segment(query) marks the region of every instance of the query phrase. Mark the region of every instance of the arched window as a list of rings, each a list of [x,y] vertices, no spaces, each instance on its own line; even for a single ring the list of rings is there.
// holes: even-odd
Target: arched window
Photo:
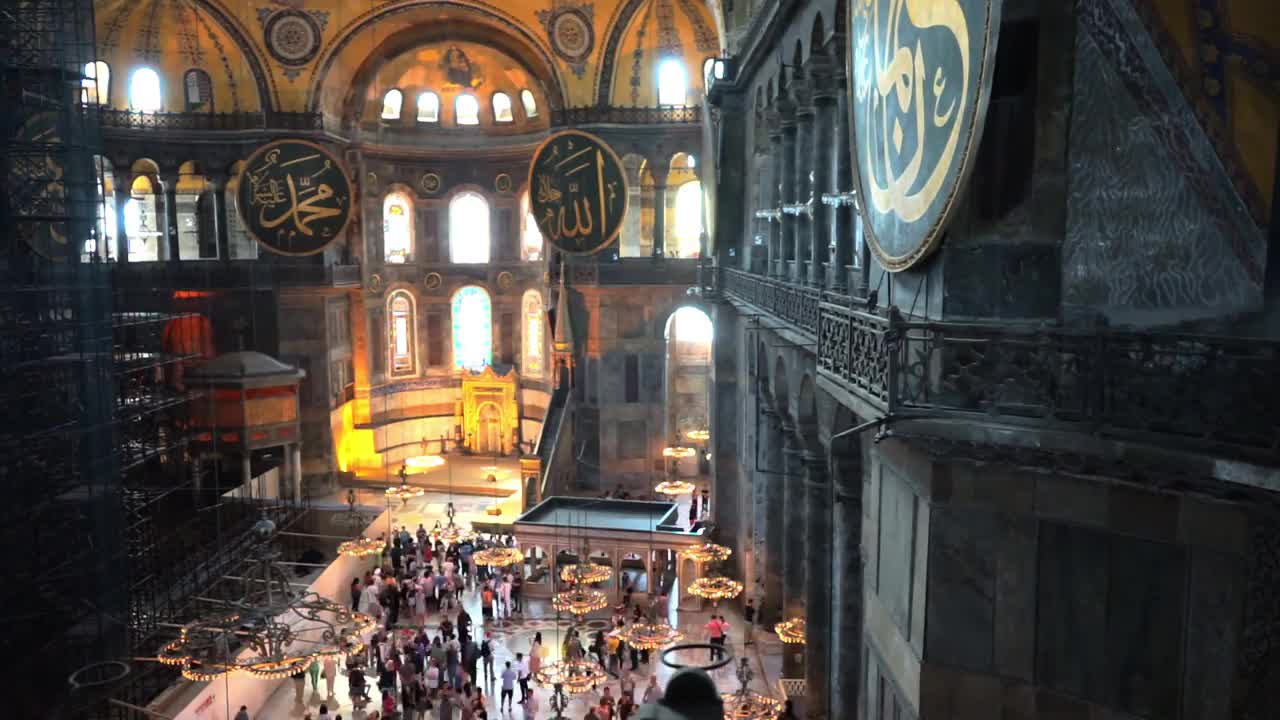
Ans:
[[[164,255],[161,245],[160,218],[157,195],[152,182],[147,176],[141,175],[135,178],[131,186],[130,199],[124,204],[125,230],[127,237],[129,262],[157,261],[163,259]]]
[[[383,100],[381,118],[385,120],[389,120],[400,119],[403,100],[403,93],[398,89],[393,88],[385,93]]]
[[[416,366],[415,351],[415,305],[413,297],[406,290],[396,290],[389,295],[387,303],[387,324],[389,361],[388,366],[391,377],[402,377],[414,375]]]
[[[677,191],[675,201],[675,217],[674,230],[676,250],[679,257],[685,258],[698,257],[700,249],[700,237],[702,230],[702,206],[703,200],[701,182],[691,181],[681,185]]]
[[[710,88],[713,81],[715,70],[715,58],[708,57],[703,64],[704,90]]]
[[[521,373],[525,378],[537,379],[543,377],[544,367],[544,334],[543,302],[540,294],[537,290],[529,289],[524,295],[522,303],[523,333]]]
[[[418,96],[417,105],[417,121],[424,123],[437,123],[439,120],[440,102],[438,95],[430,91],[424,91]]]
[[[489,204],[485,198],[476,192],[463,192],[453,198],[449,207],[449,241],[451,262],[461,264],[482,264],[489,262],[490,252],[490,239]]]
[[[687,89],[687,74],[683,64],[679,59],[672,58],[664,61],[659,65],[658,80],[658,101],[660,105],[684,105],[686,101]]]
[[[502,123],[509,123],[514,121],[511,99],[507,94],[499,92],[494,94],[492,98],[492,104],[495,122]]]
[[[488,292],[477,286],[466,286],[456,292],[452,300],[452,328],[454,367],[460,369],[481,370],[491,364],[492,354],[491,302]]]
[[[160,79],[156,71],[148,67],[142,67],[133,71],[130,81],[129,97],[130,107],[134,110],[142,112],[159,112],[162,106],[162,100]]]
[[[190,69],[184,75],[184,87],[186,111],[192,111],[202,109],[212,109],[212,86],[210,76],[202,69]]]
[[[83,72],[81,99],[82,104],[99,104],[104,105],[108,104],[110,71],[109,66],[104,61],[95,61],[84,64]]]
[[[413,249],[412,201],[404,192],[394,192],[385,196],[383,210],[383,227],[384,261],[388,263],[402,264],[408,262]]]
[[[474,95],[466,94],[459,94],[455,100],[455,117],[457,125],[479,125],[479,105],[478,101]]]
[[[522,259],[526,261],[536,261],[541,259],[543,250],[543,239],[531,209],[529,194],[526,190],[521,199],[521,216],[523,220],[521,238]]]
[[[527,118],[534,118],[538,116],[538,107],[533,93],[527,89],[523,89],[520,94],[520,98],[523,106],[524,112]]]

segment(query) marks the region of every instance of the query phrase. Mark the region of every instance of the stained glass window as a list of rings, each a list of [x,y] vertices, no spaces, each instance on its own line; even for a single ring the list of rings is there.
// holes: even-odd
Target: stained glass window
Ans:
[[[392,293],[388,300],[388,346],[390,354],[390,369],[392,377],[412,375],[415,369],[414,352],[414,306],[412,297],[406,291],[400,290]]]
[[[383,222],[384,261],[388,263],[401,264],[407,262],[412,251],[412,201],[403,192],[395,192],[387,195],[384,201]]]
[[[456,292],[452,300],[452,331],[454,364],[455,368],[479,371],[490,365],[492,360],[492,315],[491,300],[487,291],[477,286],[466,286]]]
[[[543,304],[539,292],[531,289],[525,293],[522,304],[523,330],[522,346],[523,354],[521,372],[525,378],[542,378],[544,369],[544,360],[543,356],[544,336]]]

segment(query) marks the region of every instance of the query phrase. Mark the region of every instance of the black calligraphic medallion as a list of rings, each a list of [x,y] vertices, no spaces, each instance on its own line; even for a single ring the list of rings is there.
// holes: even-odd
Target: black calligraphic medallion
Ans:
[[[567,130],[555,134],[541,144],[531,161],[528,183],[532,213],[544,239],[567,254],[593,254],[612,243],[619,233],[627,208],[627,184],[621,161],[604,141],[590,134],[574,130]]]
[[[239,178],[236,198],[238,211],[246,229],[255,240],[270,251],[284,255],[311,255],[321,252],[342,235],[352,218],[353,185],[340,161],[326,149],[312,142],[290,139],[270,143],[258,149],[245,163]]]
[[[856,0],[851,3],[848,52],[851,99],[850,106],[855,183],[867,239],[879,262],[890,271],[902,271],[917,264],[935,250],[973,165],[987,110],[999,25],[1001,0]]]

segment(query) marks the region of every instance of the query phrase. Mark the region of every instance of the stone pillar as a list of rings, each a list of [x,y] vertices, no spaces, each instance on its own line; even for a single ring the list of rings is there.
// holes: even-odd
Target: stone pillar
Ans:
[[[794,104],[785,97],[780,99],[781,153],[782,162],[779,180],[780,193],[779,198],[779,207],[795,202],[797,195],[797,190],[795,181],[797,160],[796,154],[797,138],[797,129]],[[779,221],[781,236],[780,256],[782,263],[778,272],[781,277],[792,278],[794,265],[796,259],[796,218],[784,214]]]
[[[131,198],[130,192],[127,187],[121,187],[121,183],[117,181],[117,185],[114,191],[114,201],[116,205],[116,257],[118,262],[128,262],[128,239],[126,230],[125,209],[126,204]]]
[[[812,240],[808,282],[812,287],[830,286],[831,280],[828,271],[832,233],[831,213],[833,209],[821,202],[821,194],[836,191],[832,181],[834,160],[831,156],[831,149],[836,147],[835,129],[836,123],[836,95],[831,76],[831,63],[824,55],[818,54],[810,61],[815,111],[814,138],[811,149],[813,216],[811,223]]]
[[[253,478],[251,464],[250,454],[246,449],[241,457],[241,470],[243,491],[246,497],[256,497],[252,483]]]
[[[177,202],[176,192],[179,176],[177,171],[163,173],[160,180],[164,197],[164,232],[158,242],[159,247],[164,248],[164,252],[159,259],[172,261],[180,259],[178,248],[178,235]]]
[[[768,131],[770,153],[769,176],[769,190],[765,197],[766,209],[775,209],[781,205],[785,183],[783,172],[785,164],[784,160],[783,135],[779,113],[771,111],[768,115],[769,126]],[[766,274],[772,277],[781,277],[783,265],[782,227],[780,222],[769,221],[766,226],[768,248]]]
[[[656,173],[654,173],[654,213],[653,234],[653,257],[665,257],[665,226],[666,204],[666,176],[664,172],[660,181]]]
[[[853,189],[848,98],[847,94],[848,84],[844,63],[836,63],[832,85],[836,97],[833,164],[835,190],[839,192],[849,192]],[[831,287],[834,291],[843,293],[849,291],[848,267],[853,264],[856,245],[854,223],[856,208],[850,205],[833,208],[831,215],[831,230],[830,247],[832,252]]]
[[[290,449],[291,465],[293,502],[301,503],[303,499],[302,489],[303,485],[301,443],[294,443]]]
[[[835,502],[833,510],[832,573],[833,586],[831,596],[835,615],[830,621],[831,642],[836,651],[831,671],[831,708],[851,708],[859,701],[859,686],[864,671],[862,666],[863,570],[861,544],[863,509],[862,505],[863,475],[859,442],[855,437],[853,453],[845,455],[838,454],[833,457],[832,477],[835,487]]]
[[[815,108],[812,102],[809,85],[797,79],[794,89],[797,101],[796,120],[796,137],[793,202],[803,204],[813,197],[815,168],[813,155],[814,141]],[[806,283],[812,278],[814,226],[813,219],[795,214],[790,221],[795,226],[794,249],[795,264],[792,279],[797,283]]]
[[[228,209],[226,205],[226,175],[220,174],[206,174],[207,189],[212,194],[216,242],[218,257],[222,259],[230,259],[230,252],[228,234]]]
[[[804,484],[805,504],[805,613],[807,628],[805,651],[805,668],[807,716],[812,720],[825,720],[831,714],[829,705],[831,634],[828,630],[831,626],[833,609],[832,586],[832,490],[824,456],[820,451],[806,450],[802,457],[805,476]]]
[[[782,430],[784,446],[783,451],[785,470],[783,497],[783,504],[773,506],[774,512],[781,517],[783,528],[782,548],[783,566],[783,620],[805,616],[805,589],[805,505],[803,451],[796,435],[796,427],[785,423]],[[803,661],[804,653],[803,645],[784,649],[783,677],[796,678],[804,677]]]
[[[780,511],[784,502],[784,477],[779,474],[783,464],[782,432],[780,418],[767,404],[760,411],[762,415],[759,439],[758,468],[755,473],[755,490],[757,494],[755,526],[763,536],[762,552],[757,552],[757,557],[763,559],[763,592],[758,600],[762,623],[769,627],[781,618],[783,606],[784,513]]]

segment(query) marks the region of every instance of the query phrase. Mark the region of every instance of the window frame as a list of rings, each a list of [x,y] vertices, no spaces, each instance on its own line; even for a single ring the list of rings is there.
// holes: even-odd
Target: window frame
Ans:
[[[421,124],[440,124],[441,105],[440,96],[432,90],[427,89],[420,92],[417,97],[415,105],[415,121]],[[424,100],[429,97],[434,100],[434,116],[429,119],[424,119],[423,114]]]
[[[471,283],[458,288],[450,297],[449,305],[451,330],[450,345],[452,352],[452,367],[455,371],[464,370],[478,372],[493,365],[494,344],[493,337],[493,298],[491,293],[482,285]],[[484,363],[478,367],[474,367],[465,363],[471,358],[464,357],[464,353],[459,352],[460,342],[457,332],[460,325],[458,313],[462,306],[464,293],[474,295],[478,293],[467,293],[473,289],[483,296],[487,302],[488,318],[488,331],[485,346],[487,356]]]
[[[403,108],[404,94],[402,90],[393,87],[389,89],[383,94],[381,107],[379,115],[380,120],[385,121],[392,121],[401,119],[403,115]],[[395,112],[392,116],[388,114],[388,102],[392,97],[396,97],[395,106]]]
[[[492,94],[491,99],[491,109],[495,124],[511,124],[515,122],[515,116],[514,107],[510,95],[501,91]],[[505,103],[506,119],[503,119],[499,114],[499,98]]]
[[[387,295],[386,306],[386,372],[388,377],[396,379],[416,376],[418,371],[416,314],[416,299],[409,289],[401,287],[393,290]],[[398,337],[396,330],[397,311],[395,307],[396,299],[405,299],[408,307],[405,313],[405,329],[407,333],[406,351],[405,355],[408,362],[407,369],[397,370],[397,356],[396,341]]]
[[[448,256],[450,264],[469,265],[480,265],[489,263],[492,259],[493,229],[493,203],[479,190],[472,188],[464,188],[455,193],[450,199],[447,207],[448,237]],[[463,224],[455,221],[455,206],[468,197],[479,198],[485,209],[484,220],[485,226],[484,230],[483,255],[477,255],[475,259],[460,260],[458,249],[465,240],[459,235],[454,234],[464,232]]]
[[[520,102],[526,118],[530,119],[539,117],[539,110],[536,98],[530,89],[524,87],[519,94]]]
[[[164,105],[164,93],[163,84],[159,73],[153,67],[143,65],[136,68],[130,73],[130,79],[128,89],[128,101],[130,110],[143,113],[158,113],[163,111]],[[154,78],[156,95],[154,108],[147,108],[141,107],[136,96],[138,94],[136,85],[141,77],[149,76]]]
[[[521,330],[521,376],[530,379],[543,379],[547,372],[545,347],[546,335],[545,305],[541,293],[535,288],[530,288],[523,293],[520,306]],[[535,327],[537,332],[531,332]]]
[[[474,127],[480,125],[481,108],[478,98],[472,93],[459,93],[454,99],[454,104],[455,124],[459,126]],[[474,122],[463,122],[460,110],[460,104],[464,99],[468,99],[475,104],[474,113]]]
[[[393,187],[384,196],[382,206],[382,235],[383,263],[400,265],[412,262],[415,256],[416,230],[414,219],[414,200],[411,194],[399,187]],[[398,261],[390,259],[388,237],[388,223],[389,211],[392,203],[397,200],[402,201],[405,206],[407,230],[407,248],[403,260]]]
[[[110,88],[111,70],[109,64],[101,60],[95,60],[85,63],[82,69],[83,77],[81,81],[81,103],[85,105],[108,105],[110,97]],[[93,102],[89,102],[87,94],[91,87],[95,96]],[[105,70],[105,80],[98,76]]]
[[[655,90],[658,106],[675,107],[687,106],[690,87],[689,82],[689,73],[682,58],[671,56],[658,63]],[[676,102],[666,102],[667,96],[673,94],[675,89],[664,91],[664,79],[667,68],[675,68],[679,71],[681,86],[680,99]]]

